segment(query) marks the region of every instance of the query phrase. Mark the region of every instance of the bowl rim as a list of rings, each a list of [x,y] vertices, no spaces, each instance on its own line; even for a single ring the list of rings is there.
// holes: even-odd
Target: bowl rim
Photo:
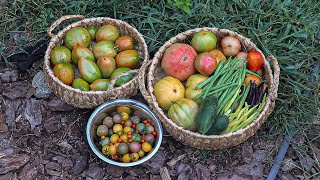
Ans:
[[[139,101],[127,98],[118,98],[120,99],[116,99],[108,101],[102,104],[95,109],[90,116],[87,123],[86,130],[86,135],[87,141],[90,147],[90,148],[94,153],[97,156],[102,160],[110,164],[118,166],[125,167],[133,166],[141,164],[150,159],[159,149],[161,145],[163,137],[163,129],[161,123],[159,119],[156,115],[148,106],[143,103]],[[93,142],[90,137],[90,130],[92,126],[93,119],[97,114],[97,113],[105,108],[105,107],[110,106],[125,104],[129,104],[127,103],[132,103],[136,106],[143,109],[149,113],[155,121],[155,124],[159,127],[158,140],[157,144],[156,145],[151,152],[140,160],[134,162],[126,163],[114,161],[104,156],[95,146]]]

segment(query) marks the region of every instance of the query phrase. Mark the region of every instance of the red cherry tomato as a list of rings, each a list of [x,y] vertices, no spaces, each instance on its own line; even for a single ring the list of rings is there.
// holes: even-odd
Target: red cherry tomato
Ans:
[[[158,135],[157,134],[157,132],[153,131],[151,134],[154,136]]]
[[[258,51],[257,50],[253,50],[249,52],[247,57],[248,63],[247,62],[248,66],[248,69],[254,72],[255,72],[261,68],[263,62],[263,58],[262,54]]]

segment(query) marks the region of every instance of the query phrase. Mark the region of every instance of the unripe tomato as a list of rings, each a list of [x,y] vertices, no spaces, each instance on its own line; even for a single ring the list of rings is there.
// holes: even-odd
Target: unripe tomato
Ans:
[[[247,57],[248,63],[247,62],[248,66],[248,69],[254,72],[255,72],[260,69],[263,63],[263,57],[260,52],[256,50],[253,50],[249,52]]]

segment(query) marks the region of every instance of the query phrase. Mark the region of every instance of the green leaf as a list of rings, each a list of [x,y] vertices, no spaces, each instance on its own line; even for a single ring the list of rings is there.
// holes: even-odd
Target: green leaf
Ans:
[[[187,6],[183,6],[184,13],[185,12],[189,14],[191,13],[191,12],[190,8]]]

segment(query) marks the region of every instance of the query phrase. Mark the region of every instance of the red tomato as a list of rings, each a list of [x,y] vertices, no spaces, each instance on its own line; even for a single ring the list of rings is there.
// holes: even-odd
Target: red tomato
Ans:
[[[248,63],[247,62],[248,66],[248,69],[254,72],[255,72],[261,68],[263,61],[263,57],[260,52],[256,50],[253,50],[249,52],[247,57]]]
[[[248,85],[250,82],[250,81],[255,82],[256,85],[259,85],[261,82],[260,78],[258,76],[254,75],[251,75],[250,73],[250,75],[246,77],[244,81],[247,87]]]

